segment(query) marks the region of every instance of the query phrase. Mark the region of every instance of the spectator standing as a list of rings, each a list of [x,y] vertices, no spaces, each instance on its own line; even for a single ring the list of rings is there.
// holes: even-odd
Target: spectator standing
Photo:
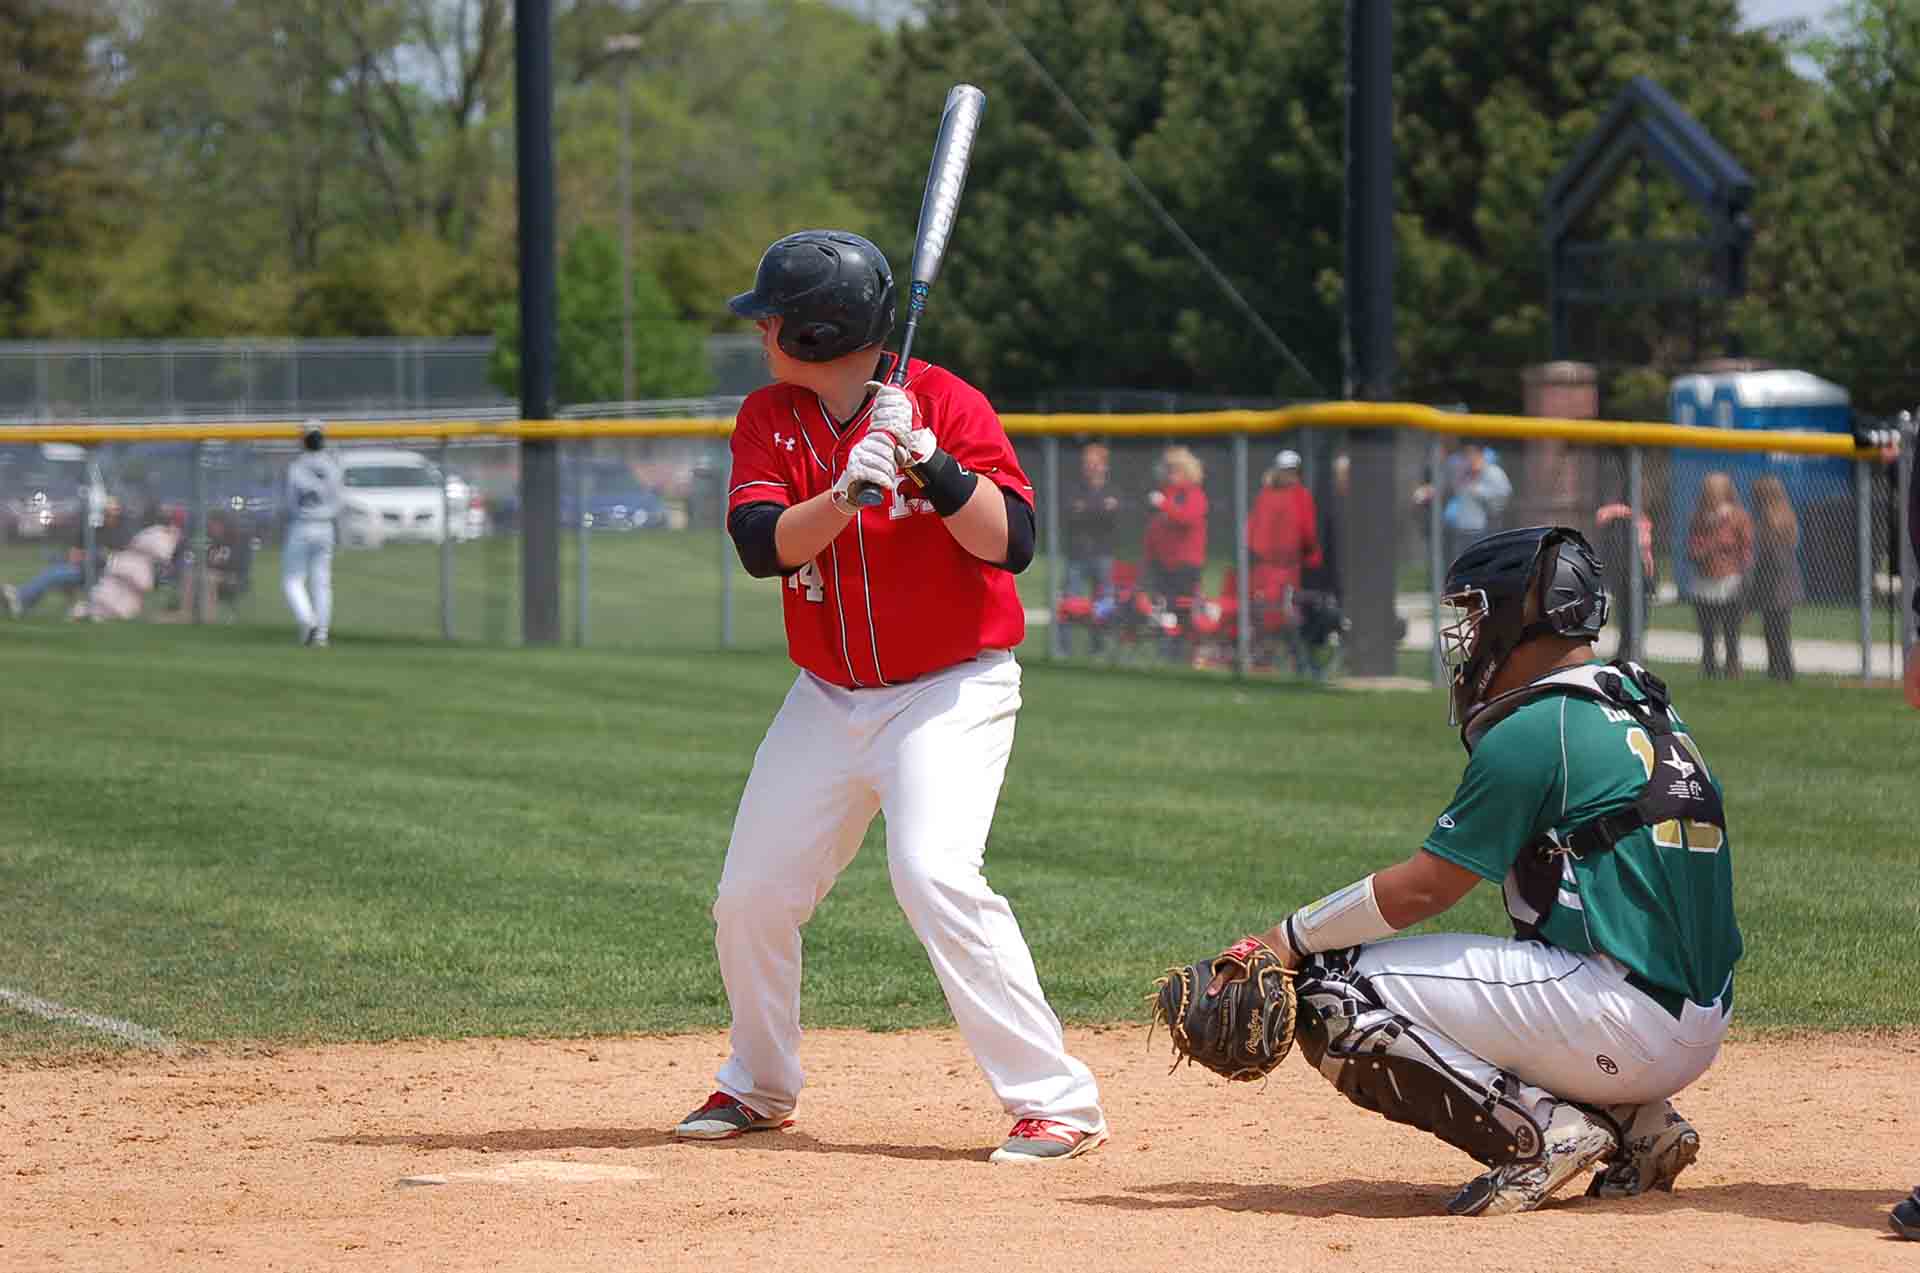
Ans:
[[[1511,481],[1498,463],[1494,449],[1477,444],[1463,446],[1449,475],[1451,480],[1447,501],[1443,508],[1443,520],[1451,541],[1448,547],[1448,558],[1457,557],[1471,543],[1499,529],[1512,493]]]
[[[1691,597],[1702,642],[1702,670],[1705,677],[1739,677],[1740,629],[1744,588],[1755,561],[1752,522],[1728,473],[1717,471],[1705,475],[1690,528],[1688,553],[1695,569]],[[1723,637],[1725,648],[1724,664],[1719,660],[1716,647]]]
[[[1109,484],[1110,452],[1105,444],[1089,443],[1080,452],[1080,476],[1068,493],[1067,503],[1065,592],[1071,595],[1086,596],[1098,603],[1111,594],[1116,526],[1121,501]]]
[[[1198,594],[1206,553],[1208,499],[1203,488],[1204,465],[1188,447],[1175,445],[1164,450],[1161,463],[1161,486],[1148,494],[1148,502],[1155,511],[1146,529],[1143,543],[1148,591],[1163,598],[1169,605],[1189,604]]]
[[[1263,485],[1248,518],[1247,536],[1251,560],[1250,591],[1253,596],[1271,601],[1282,597],[1287,589],[1303,587],[1305,570],[1320,567],[1322,556],[1318,535],[1318,511],[1310,490],[1300,480],[1301,457],[1293,449],[1281,450],[1263,478]]]
[[[1796,516],[1780,478],[1767,474],[1754,480],[1752,488],[1757,514],[1754,530],[1755,556],[1754,576],[1746,592],[1746,602],[1760,612],[1767,652],[1769,677],[1787,682],[1795,678],[1790,625],[1791,610],[1806,599],[1798,556],[1799,530]]]
[[[1308,589],[1327,594],[1338,600],[1341,591],[1338,558],[1342,519],[1350,483],[1351,462],[1348,456],[1342,454],[1335,457],[1332,466],[1332,496],[1322,510],[1322,518],[1319,528],[1320,560],[1317,565],[1308,565],[1303,574],[1303,584]]]
[[[1627,652],[1636,649],[1657,598],[1658,574],[1653,549],[1652,521],[1644,512],[1635,518],[1629,505],[1623,502],[1613,502],[1601,506],[1595,513],[1596,547],[1604,563],[1606,588],[1621,630],[1620,657],[1628,657]],[[1630,604],[1631,562],[1637,552],[1641,567],[1641,598],[1640,631],[1635,630]]]
[[[320,420],[308,420],[302,434],[303,453],[288,466],[286,506],[289,520],[282,562],[282,588],[306,646],[328,645],[332,603],[331,563],[335,546],[335,523],[342,507],[344,479],[339,461],[325,452],[325,436]]]

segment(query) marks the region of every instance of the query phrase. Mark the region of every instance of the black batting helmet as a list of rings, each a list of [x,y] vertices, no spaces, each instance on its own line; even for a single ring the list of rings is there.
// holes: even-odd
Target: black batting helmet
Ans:
[[[1548,635],[1581,639],[1595,638],[1607,620],[1610,602],[1602,583],[1604,567],[1581,532],[1565,526],[1538,526],[1501,532],[1475,541],[1456,558],[1446,573],[1441,603],[1457,613],[1442,629],[1442,653],[1452,675],[1449,722],[1464,725],[1487,698],[1487,689],[1512,651],[1525,641]]]
[[[746,318],[782,317],[778,345],[783,352],[805,362],[826,362],[884,341],[894,327],[896,289],[891,271],[880,249],[863,237],[844,231],[810,230],[786,236],[768,247],[760,262],[753,291],[737,295],[728,302],[731,312]]]

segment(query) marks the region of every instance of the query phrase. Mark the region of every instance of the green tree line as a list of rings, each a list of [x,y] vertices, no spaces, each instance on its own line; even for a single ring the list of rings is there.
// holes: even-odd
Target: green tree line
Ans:
[[[929,0],[896,28],[813,0],[555,0],[555,146],[562,245],[562,398],[618,396],[620,157],[630,155],[639,393],[697,391],[700,335],[729,326],[722,299],[745,285],[766,242],[794,228],[835,224],[865,230],[905,269],[937,110],[952,82],[979,83],[991,101],[923,348],[1008,399],[1105,386],[1297,397],[1341,392],[1345,6],[1337,0],[1142,0],[1090,6],[1047,0]],[[0,338],[513,334],[515,282],[511,0],[21,0],[0,8]],[[1735,352],[1809,369],[1845,384],[1871,409],[1920,397],[1920,182],[1920,7],[1897,0],[1846,0],[1820,34],[1741,28],[1735,0],[1462,0],[1394,7],[1398,382],[1409,397],[1515,406],[1521,367],[1548,355],[1542,200],[1549,182],[1635,74],[1657,80],[1746,166],[1758,187],[1748,296],[1698,316],[1651,303],[1606,310],[1591,355],[1608,365],[1611,403],[1655,410],[1660,379],[1699,357]],[[1590,239],[1698,234],[1699,215],[1658,169],[1630,169],[1580,232]],[[1261,334],[1139,194],[1150,192],[1286,347]],[[639,36],[637,51],[610,52],[612,36]],[[634,140],[622,147],[622,93]]]

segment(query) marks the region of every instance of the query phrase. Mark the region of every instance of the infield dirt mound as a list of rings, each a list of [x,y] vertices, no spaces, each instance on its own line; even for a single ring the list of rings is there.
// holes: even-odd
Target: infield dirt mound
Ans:
[[[1911,1113],[1920,1035],[1737,1043],[1680,1103],[1704,1135],[1703,1156],[1675,1193],[1606,1204],[1568,1193],[1534,1215],[1461,1221],[1439,1212],[1476,1165],[1433,1139],[1354,1109],[1297,1061],[1264,1085],[1228,1085],[1195,1069],[1169,1074],[1163,1039],[1147,1050],[1143,1028],[1074,1029],[1071,1044],[1101,1078],[1115,1139],[1095,1154],[1047,1168],[992,1167],[984,1159],[1009,1126],[955,1033],[810,1033],[804,1051],[812,1081],[795,1129],[716,1144],[676,1144],[668,1129],[706,1095],[726,1040],[716,1035],[559,1042],[481,1041],[340,1047],[0,1072],[0,1178],[7,1180],[0,1269],[222,1269],[537,1270],[670,1269],[1163,1270],[1189,1267],[1315,1271],[1868,1270],[1920,1269],[1920,1247],[1891,1237],[1885,1213],[1920,1177]]]

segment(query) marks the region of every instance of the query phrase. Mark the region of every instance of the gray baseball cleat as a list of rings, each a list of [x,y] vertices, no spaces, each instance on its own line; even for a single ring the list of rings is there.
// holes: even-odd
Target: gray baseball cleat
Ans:
[[[1695,1128],[1666,1099],[1637,1106],[1614,1106],[1605,1112],[1620,1128],[1621,1150],[1609,1158],[1586,1189],[1589,1197],[1613,1199],[1634,1197],[1651,1190],[1672,1192],[1676,1177],[1697,1159],[1701,1140]]]
[[[1497,1167],[1467,1183],[1446,1206],[1450,1214],[1465,1216],[1509,1214],[1533,1210],[1574,1177],[1620,1148],[1616,1134],[1603,1120],[1574,1105],[1562,1102],[1556,1107],[1543,1137],[1543,1153],[1536,1160]]]
[[[1902,1238],[1913,1241],[1920,1241],[1920,1186],[1917,1186],[1910,1196],[1895,1206],[1889,1216],[1889,1222],[1892,1229]]]
[[[1110,1138],[1105,1122],[1095,1131],[1084,1131],[1054,1120],[1035,1118],[1025,1118],[1017,1121],[1004,1144],[992,1152],[988,1161],[1001,1164],[1029,1164],[1062,1161],[1096,1149]]]
[[[731,1139],[750,1132],[778,1130],[791,1126],[793,1120],[782,1117],[767,1117],[726,1093],[715,1090],[703,1105],[686,1116],[675,1128],[675,1136],[681,1139],[708,1140]]]

